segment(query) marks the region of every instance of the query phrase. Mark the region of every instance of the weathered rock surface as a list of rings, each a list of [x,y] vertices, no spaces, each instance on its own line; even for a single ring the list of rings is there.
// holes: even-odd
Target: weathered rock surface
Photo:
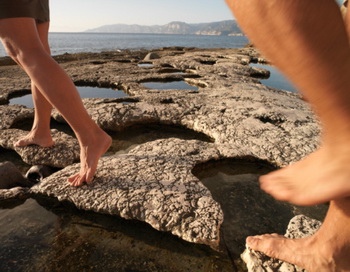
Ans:
[[[52,130],[52,135],[55,145],[49,148],[44,148],[37,146],[33,145],[24,147],[15,147],[14,142],[15,140],[25,136],[27,132],[22,130],[16,129],[6,129],[4,130],[0,130],[0,146],[6,149],[13,149],[22,157],[23,161],[27,163],[32,165],[36,165],[41,164],[48,165],[59,168],[63,168],[76,162],[79,161],[79,152],[80,152],[78,143],[76,139],[62,132],[56,130]]]
[[[104,130],[121,131],[135,125],[146,125],[150,123],[177,125],[206,135],[212,139],[213,143],[191,140],[169,139],[154,141],[138,146],[125,155],[115,155],[101,159],[95,182],[90,185],[72,189],[65,181],[68,176],[80,169],[78,164],[69,166],[44,180],[32,189],[32,193],[43,194],[69,201],[83,209],[119,215],[125,218],[133,218],[147,222],[157,229],[171,232],[188,241],[207,244],[217,248],[223,216],[222,210],[209,191],[190,171],[197,163],[228,158],[252,157],[267,161],[271,164],[280,167],[298,160],[310,153],[318,146],[319,126],[308,105],[296,94],[271,88],[261,85],[257,77],[266,77],[267,71],[252,68],[247,64],[262,60],[252,48],[210,50],[168,48],[153,51],[161,58],[152,60],[153,67],[138,67],[149,51],[131,51],[94,54],[69,55],[57,58],[77,85],[109,87],[121,89],[131,96],[127,99],[84,99],[84,104],[92,117]],[[64,136],[58,135],[55,139],[60,146],[57,150],[32,147],[15,149],[29,164],[46,164],[63,167],[73,163],[77,159],[78,144],[72,142],[67,145],[67,140],[59,141]],[[3,96],[5,100],[12,94],[30,87],[28,82],[22,79],[23,75],[15,67],[0,67],[0,85],[7,94]],[[162,90],[146,88],[142,83],[151,82],[183,81],[198,87],[198,91],[172,89]],[[1,147],[13,148],[9,141],[23,132],[9,130],[19,119],[13,113],[0,131]],[[25,110],[4,105],[0,109],[0,116],[7,116],[7,112],[14,110],[21,112]],[[55,110],[52,117],[62,123],[62,118]],[[71,155],[66,159],[66,151]]]
[[[146,148],[135,153],[131,152],[127,155],[111,156],[101,159],[98,172],[92,185],[73,188],[63,181],[75,172],[79,172],[79,165],[74,165],[47,178],[38,185],[31,188],[34,193],[48,194],[57,197],[60,201],[68,200],[74,203],[77,207],[103,213],[115,214],[127,219],[137,219],[148,223],[160,231],[168,231],[190,242],[202,243],[217,247],[219,236],[219,226],[224,218],[219,205],[213,200],[209,191],[191,174],[188,162],[183,160],[179,157],[163,152],[152,154],[144,152]],[[166,143],[160,143],[160,147]]]
[[[242,259],[246,262],[249,272],[288,272],[305,272],[307,271],[296,266],[267,256],[260,252],[257,252],[247,248],[242,255]],[[298,215],[293,218],[290,222],[285,235],[287,238],[296,239],[307,237],[313,235],[320,227],[322,223],[321,222],[302,215]]]
[[[29,190],[28,188],[20,187],[13,187],[15,188],[7,189],[0,189],[0,200],[18,199],[23,198],[27,198],[28,192],[29,194]]]
[[[18,121],[25,119],[31,119],[34,117],[34,113],[33,109],[29,109],[23,106],[19,105],[0,105],[0,129],[7,129],[11,127],[12,125]]]

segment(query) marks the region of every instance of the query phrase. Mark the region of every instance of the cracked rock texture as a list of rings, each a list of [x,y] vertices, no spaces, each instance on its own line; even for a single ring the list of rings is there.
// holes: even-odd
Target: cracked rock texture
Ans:
[[[16,122],[20,120],[26,119],[30,119],[34,117],[34,113],[33,109],[29,109],[23,106],[19,105],[0,105],[0,121],[1,119],[0,126],[0,130],[9,128]]]
[[[242,259],[246,262],[248,268],[248,272],[305,272],[307,271],[296,266],[267,256],[260,252],[257,252],[247,248],[242,255]],[[293,239],[297,239],[307,237],[313,235],[320,228],[322,223],[318,220],[312,219],[303,215],[300,215],[293,217],[289,224],[285,236],[288,238]]]
[[[22,130],[16,129],[6,129],[4,130],[0,130],[0,147],[7,149],[14,149],[21,157],[23,161],[29,164],[34,165],[48,165],[59,168],[63,168],[75,162],[79,161],[79,146],[78,141],[74,138],[62,132],[56,130],[52,130],[52,136],[55,143],[54,146],[47,148],[42,148],[38,146],[32,145],[24,147],[14,147],[14,139],[19,139],[25,136],[27,132]]]
[[[223,213],[219,204],[213,200],[210,192],[191,172],[195,165],[211,160],[248,157],[264,160],[277,167],[285,166],[302,158],[313,151],[318,145],[320,128],[308,105],[296,94],[267,87],[261,84],[257,78],[267,76],[269,71],[249,67],[250,62],[264,61],[253,48],[233,49],[206,49],[165,48],[153,51],[159,58],[146,61],[154,65],[149,67],[139,66],[149,51],[128,51],[93,54],[63,55],[56,58],[78,86],[94,86],[121,89],[130,96],[123,98],[84,99],[84,104],[92,118],[105,130],[118,132],[136,125],[158,124],[179,126],[207,135],[212,143],[195,140],[182,140],[174,138],[152,141],[138,146],[126,154],[117,154],[102,158],[93,184],[74,189],[65,182],[68,176],[79,171],[79,164],[71,164],[78,159],[78,143],[57,132],[55,148],[44,149],[36,147],[14,148],[28,164],[45,164],[57,167],[67,167],[47,178],[32,188],[31,193],[47,195],[74,203],[78,208],[145,221],[160,231],[169,231],[187,241],[206,244],[218,248],[220,238],[220,227],[223,221]],[[18,121],[32,117],[33,110],[18,106],[1,105],[0,110],[1,123],[0,138],[2,148],[13,149],[11,141],[25,133],[12,128],[18,128]],[[30,83],[16,66],[0,66],[1,103],[5,105],[10,97],[21,91],[30,89]],[[164,82],[183,81],[199,89],[169,89],[163,90],[147,88],[144,82]],[[65,122],[58,112],[54,111],[51,116],[58,122]]]

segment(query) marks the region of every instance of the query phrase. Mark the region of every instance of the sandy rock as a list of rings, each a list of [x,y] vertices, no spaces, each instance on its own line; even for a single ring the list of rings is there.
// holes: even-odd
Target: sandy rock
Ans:
[[[36,165],[40,164],[47,165],[59,168],[63,168],[76,162],[79,160],[79,151],[80,153],[79,145],[76,139],[62,132],[56,130],[52,130],[52,135],[55,142],[54,146],[48,148],[44,148],[37,146],[33,145],[25,147],[15,147],[13,144],[14,141],[26,135],[28,132],[22,130],[16,129],[9,129],[5,130],[0,130],[0,146],[7,149],[12,149],[16,151],[22,158],[25,162],[32,165]]]
[[[257,252],[247,248],[241,256],[247,266],[249,272],[266,272],[264,271],[273,272],[305,272],[307,271],[296,266],[267,256],[260,252]],[[293,217],[289,224],[285,236],[289,238],[295,239],[307,237],[313,235],[320,227],[322,223],[319,221],[310,218],[303,215],[300,215]]]

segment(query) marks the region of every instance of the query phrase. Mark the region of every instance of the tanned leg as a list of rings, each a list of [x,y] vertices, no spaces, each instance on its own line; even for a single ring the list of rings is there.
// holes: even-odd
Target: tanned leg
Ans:
[[[345,26],[338,7],[333,0],[306,1],[299,0],[226,0],[244,30],[254,44],[302,90],[318,116],[323,126],[323,139],[321,148],[300,162],[261,178],[260,182],[263,189],[278,199],[286,200],[303,205],[310,205],[332,200],[326,219],[318,232],[313,236],[302,239],[290,239],[274,234],[247,238],[247,245],[252,249],[263,252],[268,255],[302,267],[311,272],[350,271],[350,199],[350,173],[349,169],[350,159],[350,48]]]
[[[34,83],[31,84],[33,103],[34,101],[35,113],[33,126],[30,132],[24,137],[18,140],[14,145],[20,147],[34,144],[43,147],[49,147],[53,145],[53,141],[51,136],[50,127],[50,123],[52,106],[41,93]],[[37,31],[44,48],[49,55],[50,51],[48,40],[49,21],[44,23],[37,24]]]
[[[334,0],[320,0],[316,1],[294,0],[226,0],[241,26],[254,44],[260,49],[262,53],[287,75],[304,94],[318,116],[323,126],[322,146],[319,150],[297,163],[262,177],[260,180],[262,189],[269,193],[279,200],[289,201],[300,205],[313,205],[350,195],[350,78],[350,48],[345,26],[339,8]]]
[[[72,128],[79,142],[81,150],[80,154],[81,166],[79,173],[67,179],[73,186],[77,186],[81,185],[85,182],[90,183],[96,171],[99,158],[105,153],[111,144],[111,139],[90,117],[84,107],[76,88],[71,80],[63,70],[52,58],[46,51],[39,37],[34,19],[28,18],[13,18],[0,20],[0,37],[11,57],[15,59],[21,65],[32,81],[49,103],[55,107],[63,116]]]

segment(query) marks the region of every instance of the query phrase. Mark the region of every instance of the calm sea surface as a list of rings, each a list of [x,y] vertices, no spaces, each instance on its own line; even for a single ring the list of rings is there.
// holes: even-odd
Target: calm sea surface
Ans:
[[[130,34],[108,33],[84,33],[49,33],[49,40],[53,55],[57,55],[66,53],[93,52],[112,51],[120,49],[153,49],[163,47],[177,46],[186,47],[211,48],[236,48],[243,47],[249,40],[243,36],[216,36],[194,35],[177,35],[155,34]],[[1,45],[0,50],[0,57],[6,55],[4,48]]]

